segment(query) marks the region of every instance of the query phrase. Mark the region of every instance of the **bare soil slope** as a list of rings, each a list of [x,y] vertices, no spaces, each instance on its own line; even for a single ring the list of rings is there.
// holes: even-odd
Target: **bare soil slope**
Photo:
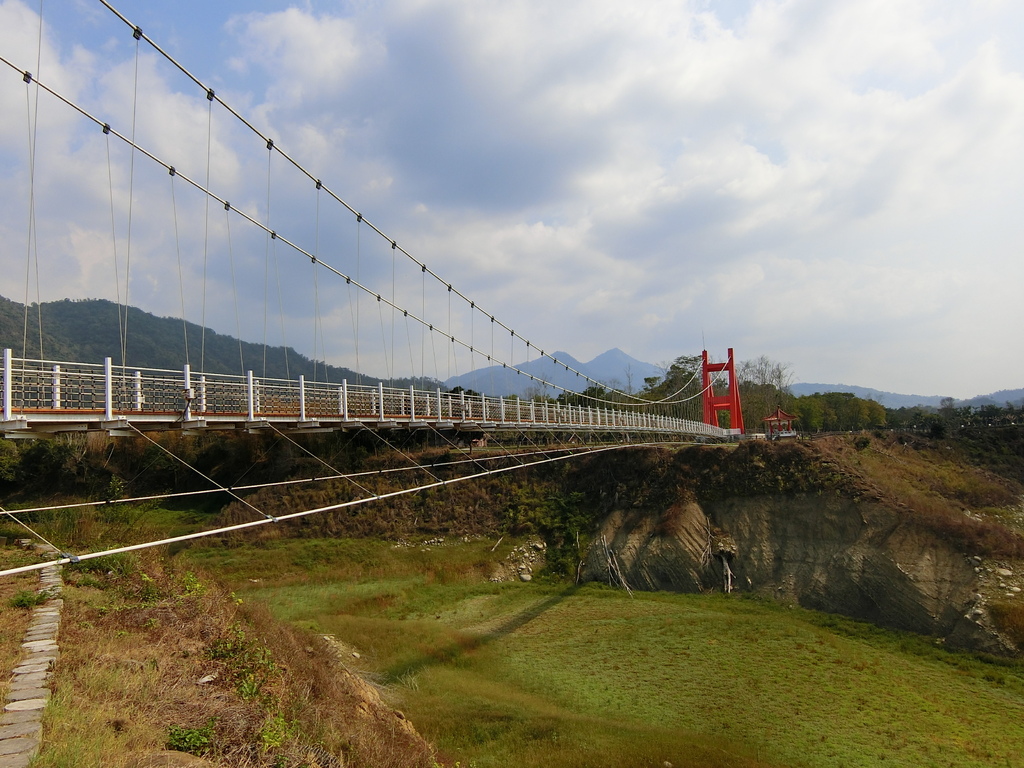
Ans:
[[[1021,502],[1017,484],[970,465],[933,444],[860,436],[787,444],[746,443],[732,449],[691,449],[672,454],[660,451],[634,452],[590,469],[589,501],[600,508],[602,520],[582,572],[583,579],[615,581],[619,572],[631,588],[685,591],[731,590],[762,593],[811,608],[869,620],[883,626],[933,635],[956,647],[1008,654],[1021,651],[1021,638],[1007,617],[1021,614],[1017,596],[1024,583],[1024,539],[1015,527],[1015,509]]]

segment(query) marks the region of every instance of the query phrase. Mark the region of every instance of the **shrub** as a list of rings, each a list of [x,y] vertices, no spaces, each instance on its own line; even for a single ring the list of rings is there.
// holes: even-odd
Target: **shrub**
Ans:
[[[10,607],[21,608],[30,608],[44,603],[50,596],[47,592],[36,592],[29,590],[20,590],[8,600]]]
[[[133,553],[124,552],[83,560],[68,567],[78,571],[95,573],[112,574],[118,577],[130,576],[138,571],[138,559]]]
[[[214,726],[215,720],[211,719],[202,728],[187,728],[171,725],[168,730],[168,739],[166,743],[167,749],[202,756],[210,751],[214,736]]]

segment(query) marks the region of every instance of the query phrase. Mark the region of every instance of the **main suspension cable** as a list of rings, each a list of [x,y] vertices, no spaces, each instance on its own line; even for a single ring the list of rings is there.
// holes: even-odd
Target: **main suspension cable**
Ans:
[[[142,31],[140,27],[134,24],[107,0],[98,1],[131,29],[136,40],[144,40],[161,56],[199,87],[210,102],[215,101],[247,128],[269,149],[277,153],[310,181],[363,222],[415,265],[461,299],[474,310],[494,320],[493,316],[486,312],[473,300],[419,260],[376,225],[366,219],[360,212],[332,190],[297,160],[285,151],[270,137],[257,128],[238,111],[226,102],[176,59]],[[499,325],[526,344],[527,352],[532,346],[543,357],[581,378],[591,385],[604,387],[604,384],[536,347],[527,339],[500,320],[495,320]],[[630,400],[643,401],[630,393],[615,389],[611,391]],[[545,381],[533,379],[539,383],[567,392],[573,391]],[[388,302],[393,308],[400,309],[394,303]],[[473,346],[463,344],[467,349]]]

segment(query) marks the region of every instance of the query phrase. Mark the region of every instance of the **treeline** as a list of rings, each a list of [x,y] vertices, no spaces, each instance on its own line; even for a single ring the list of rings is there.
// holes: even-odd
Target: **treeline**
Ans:
[[[741,398],[745,431],[749,433],[764,432],[764,419],[780,409],[796,417],[795,428],[800,433],[813,433],[889,429],[925,432],[934,437],[941,437],[959,430],[1024,424],[1024,403],[987,404],[979,406],[957,406],[952,398],[943,399],[939,408],[920,406],[890,409],[873,400],[862,398],[848,392],[831,392],[797,396],[791,393],[792,373],[787,365],[762,356],[755,359],[736,362],[736,372]],[[683,355],[667,365],[663,376],[647,378],[640,396],[650,400],[693,398],[692,402],[700,403],[700,355]],[[720,412],[720,426],[728,427],[728,413]],[[726,388],[724,382],[715,385],[716,394],[725,394]],[[583,396],[600,394],[588,391]]]
[[[983,427],[998,427],[1024,424],[1024,404],[1018,405],[1008,402],[1002,406],[994,404],[987,404],[979,406],[956,406],[952,397],[942,400],[939,409],[917,406],[909,408],[891,409],[887,411],[889,426],[896,429],[918,431],[927,431],[931,436],[942,437],[955,431]]]
[[[798,417],[797,428],[803,432],[817,432],[850,431],[887,427],[888,417],[886,409],[875,401],[858,397],[851,393],[836,392],[810,394],[793,398],[792,412]]]

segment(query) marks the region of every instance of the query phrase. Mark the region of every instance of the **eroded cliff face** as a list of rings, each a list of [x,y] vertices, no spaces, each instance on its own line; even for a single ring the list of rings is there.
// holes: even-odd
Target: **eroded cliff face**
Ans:
[[[623,492],[604,493],[607,510],[581,573],[583,580],[614,581],[616,568],[633,590],[707,591],[728,589],[727,571],[733,592],[758,592],[808,608],[851,616],[884,626],[937,636],[952,646],[1005,654],[1019,650],[995,632],[983,606],[984,568],[955,542],[945,540],[896,505],[873,499],[848,483],[829,481],[821,487],[786,493],[785,482],[779,493],[730,496],[718,493],[699,501],[700,483],[684,484],[685,472],[701,472],[681,460],[672,468],[652,469],[648,482],[667,487],[649,493],[638,503]]]

